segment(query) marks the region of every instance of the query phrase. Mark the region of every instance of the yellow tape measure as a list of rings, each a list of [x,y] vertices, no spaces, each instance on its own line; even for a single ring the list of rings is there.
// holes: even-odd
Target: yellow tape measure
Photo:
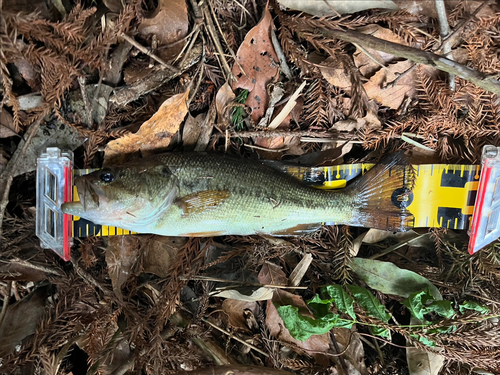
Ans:
[[[412,227],[443,227],[456,230],[469,229],[472,217],[479,182],[481,167],[476,165],[426,164],[424,165],[414,165],[416,176],[415,187],[408,197],[406,204],[408,209],[414,216],[414,222]],[[336,189],[345,187],[350,180],[365,173],[372,168],[374,164],[359,163],[324,167],[280,166],[281,170],[311,186],[322,189]],[[73,216],[73,237],[121,235],[136,234],[131,231],[109,226],[97,225],[87,220]],[[85,175],[96,169],[74,170],[74,176]],[[74,185],[73,196],[75,201],[79,200],[77,191]]]

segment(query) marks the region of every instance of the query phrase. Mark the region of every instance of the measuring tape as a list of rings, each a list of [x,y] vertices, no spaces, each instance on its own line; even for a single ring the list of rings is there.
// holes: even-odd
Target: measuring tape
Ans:
[[[408,195],[404,204],[414,217],[414,221],[408,225],[406,229],[421,227],[439,227],[457,230],[471,230],[471,242],[468,247],[471,254],[500,236],[500,148],[486,146],[483,152],[485,163],[483,168],[479,165],[426,164],[414,166],[416,178],[413,191]],[[60,221],[49,218],[62,216],[60,209],[62,202],[74,200],[78,201],[78,194],[72,178],[68,182],[68,176],[63,174],[57,184],[65,192],[68,186],[72,187],[72,194],[66,194],[58,203],[50,199],[50,192],[54,190],[54,181],[45,177],[49,175],[58,177],[62,172],[58,166],[69,161],[69,154],[63,154],[57,149],[58,155],[54,150],[50,151],[53,159],[44,153],[39,160],[37,179],[39,181],[37,193],[37,236],[40,230],[42,246],[53,248],[64,259],[69,258],[69,244],[73,237],[102,236],[135,234],[135,232],[110,226],[99,225],[73,215],[68,233],[67,223],[62,231],[57,230]],[[374,164],[359,163],[324,167],[313,167],[281,165],[277,168],[310,186],[321,189],[337,189],[345,187],[349,181],[366,173]],[[97,169],[74,170],[71,177],[89,174]],[[67,241],[61,246],[54,246],[54,236],[59,241]],[[404,202],[393,202],[396,206]],[[64,237],[57,237],[60,231]],[[56,210],[59,203],[59,212]]]

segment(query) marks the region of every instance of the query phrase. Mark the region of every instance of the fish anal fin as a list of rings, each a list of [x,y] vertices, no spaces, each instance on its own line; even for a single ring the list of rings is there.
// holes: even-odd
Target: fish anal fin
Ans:
[[[296,226],[283,230],[275,232],[267,233],[274,236],[294,236],[313,232],[320,228],[322,224],[320,223],[315,223],[313,224],[300,224]]]
[[[213,209],[217,207],[221,204],[230,196],[230,192],[226,190],[206,190],[204,191],[196,192],[183,197],[176,200],[175,204],[180,207],[183,211],[184,216],[203,212],[207,210]]]
[[[181,237],[211,237],[224,235],[227,232],[223,231],[207,231],[205,232],[200,232],[186,233],[179,236]]]

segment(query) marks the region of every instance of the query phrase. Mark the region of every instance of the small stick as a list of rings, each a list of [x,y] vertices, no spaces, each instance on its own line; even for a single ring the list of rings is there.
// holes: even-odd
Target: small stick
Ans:
[[[49,274],[53,274],[59,276],[64,276],[64,273],[49,267],[41,265],[37,265],[24,260],[17,258],[15,258],[9,262],[21,265],[25,267],[33,269],[44,272]]]
[[[286,76],[288,80],[292,80],[292,74],[290,69],[287,63],[286,58],[282,49],[279,41],[274,30],[275,29],[271,29],[271,38],[274,49],[277,55],[280,62],[281,69],[285,76]]]
[[[147,48],[143,46],[137,42],[135,40],[124,33],[121,33],[120,36],[125,40],[136,48],[141,52],[152,58],[170,70],[175,73],[180,73],[179,69],[169,64],[159,57],[153,53]]]
[[[226,58],[219,38],[216,31],[210,12],[205,4],[202,10],[203,12],[204,18],[206,22],[205,27],[208,31],[211,37],[215,47],[220,57],[222,62],[222,66],[225,73],[226,79],[231,81],[234,79],[233,75]]]
[[[270,152],[274,152],[278,153],[279,152],[283,152],[289,149],[290,148],[286,147],[278,149],[273,149],[257,146],[256,145],[244,144],[244,146],[249,148],[263,151]]]
[[[9,281],[7,284],[6,294],[4,298],[3,303],[2,309],[0,315],[0,328],[2,324],[7,312],[7,308],[9,304],[10,297],[12,285],[12,281]]]
[[[460,30],[470,21],[487,5],[488,5],[488,1],[483,1],[483,3],[479,6],[476,9],[471,15],[468,19],[464,19],[458,26],[456,26],[454,30],[443,39],[441,45],[435,50],[439,52],[446,42],[450,39]]]
[[[358,32],[349,30],[321,30],[321,34],[326,37],[338,39],[351,43],[355,43],[397,56],[410,60],[416,63],[432,66],[445,72],[453,74],[473,83],[473,84],[497,95],[500,95],[500,82],[494,77],[475,70],[467,66],[430,52],[398,44]]]
[[[267,138],[270,137],[282,137],[289,136],[308,137],[329,138],[334,139],[332,133],[325,132],[307,131],[281,131],[277,130],[275,131],[255,131],[229,132],[228,137],[233,138],[244,138],[255,137],[255,136]],[[212,136],[217,139],[226,137],[226,134],[223,133]],[[341,139],[336,136],[335,140],[348,140],[346,139]]]
[[[435,0],[438,17],[440,28],[440,34],[441,38],[446,38],[450,33],[450,28],[448,23],[445,5],[443,0]],[[443,46],[443,55],[453,61],[453,57],[451,53],[451,47],[449,41],[446,41]],[[455,75],[449,73],[449,85],[451,90],[454,91],[456,86],[455,83]]]
[[[85,121],[86,125],[90,127],[92,126],[92,108],[89,101],[86,91],[86,85],[85,78],[80,76],[79,75],[78,80],[79,84],[83,101],[84,105]]]
[[[269,357],[269,355],[255,346],[243,340],[238,337],[233,335],[229,332],[221,328],[207,320],[203,318],[201,318],[202,321],[208,324],[212,327],[216,329],[239,342],[251,348],[266,357]]]

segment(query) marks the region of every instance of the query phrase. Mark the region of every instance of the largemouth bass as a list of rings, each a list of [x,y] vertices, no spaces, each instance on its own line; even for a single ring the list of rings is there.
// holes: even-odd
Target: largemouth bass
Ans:
[[[402,155],[394,156],[385,162],[379,164],[346,188],[336,191],[319,190],[305,185],[291,176],[255,161],[223,155],[199,153],[182,154],[162,154],[144,158],[115,167],[109,167],[75,179],[80,202],[65,203],[62,207],[63,212],[81,217],[97,224],[113,226],[137,232],[171,236],[200,236],[264,234],[283,235],[298,233],[310,225],[325,222],[394,230],[405,230],[413,217],[404,207],[401,196],[409,186],[408,167],[402,164]]]

